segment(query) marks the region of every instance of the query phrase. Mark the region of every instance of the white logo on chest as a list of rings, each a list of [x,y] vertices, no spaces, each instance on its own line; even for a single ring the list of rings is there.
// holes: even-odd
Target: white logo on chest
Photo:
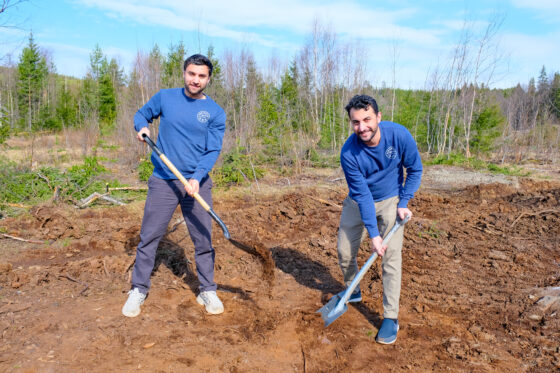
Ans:
[[[199,113],[198,111],[197,117],[198,121],[202,123],[206,123],[209,119],[210,118],[210,114],[206,111],[200,111]]]
[[[385,154],[387,158],[391,159],[395,159],[397,156],[397,152],[395,148],[391,146],[386,150]]]

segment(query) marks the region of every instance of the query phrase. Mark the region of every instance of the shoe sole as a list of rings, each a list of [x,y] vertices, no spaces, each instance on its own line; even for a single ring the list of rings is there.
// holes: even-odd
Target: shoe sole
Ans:
[[[209,307],[205,305],[204,301],[199,297],[197,297],[196,300],[199,305],[204,306],[205,306],[206,311],[210,314],[216,315],[218,314],[222,314],[224,311],[224,309],[218,310],[219,311],[214,311],[210,309],[209,308]]]
[[[141,312],[140,308],[138,311],[139,312],[129,313],[125,313],[124,309],[122,312],[122,314],[125,316],[130,318],[137,317]]]

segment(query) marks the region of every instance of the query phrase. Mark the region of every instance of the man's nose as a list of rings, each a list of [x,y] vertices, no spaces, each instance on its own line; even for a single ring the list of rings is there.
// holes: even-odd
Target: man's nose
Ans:
[[[358,125],[358,131],[361,132],[367,129],[367,127],[364,122],[360,122]]]

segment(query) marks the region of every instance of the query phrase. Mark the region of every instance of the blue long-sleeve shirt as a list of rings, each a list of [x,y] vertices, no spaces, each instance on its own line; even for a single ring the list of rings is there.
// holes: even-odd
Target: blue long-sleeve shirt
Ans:
[[[357,202],[365,226],[371,238],[379,235],[374,202],[378,202],[399,195],[398,207],[407,207],[408,202],[419,188],[423,169],[417,146],[410,132],[403,125],[383,120],[379,125],[381,136],[379,144],[374,147],[366,146],[354,133],[349,137],[343,146],[341,152],[341,163],[348,185],[350,197]],[[407,171],[406,180],[403,185],[404,178],[403,169]]]
[[[134,127],[137,132],[159,116],[160,120],[157,145],[187,180],[193,178],[200,182],[213,167],[220,153],[225,129],[226,115],[222,108],[208,96],[204,99],[192,99],[186,95],[183,88],[161,89],[141,108],[137,112],[134,117]],[[170,171],[157,155],[153,153],[151,159],[154,166],[153,174],[162,179],[176,179],[175,175]]]

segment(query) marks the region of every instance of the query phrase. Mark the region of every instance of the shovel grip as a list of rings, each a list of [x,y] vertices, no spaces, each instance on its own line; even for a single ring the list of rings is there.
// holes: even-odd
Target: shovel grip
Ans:
[[[160,158],[164,163],[176,177],[180,180],[183,185],[187,188],[188,182],[186,179],[164,154],[163,154],[150,137],[143,133],[143,138],[145,141]],[[208,213],[212,209],[201,196],[197,192],[193,196]]]
[[[169,169],[181,182],[187,190],[188,182],[186,179],[173,164],[161,151],[149,136],[143,134],[142,136],[144,140],[159,157]],[[226,226],[223,222],[203,198],[198,193],[194,193],[193,197],[210,215],[218,224],[221,228],[225,236],[228,241],[231,237],[229,232]]]

